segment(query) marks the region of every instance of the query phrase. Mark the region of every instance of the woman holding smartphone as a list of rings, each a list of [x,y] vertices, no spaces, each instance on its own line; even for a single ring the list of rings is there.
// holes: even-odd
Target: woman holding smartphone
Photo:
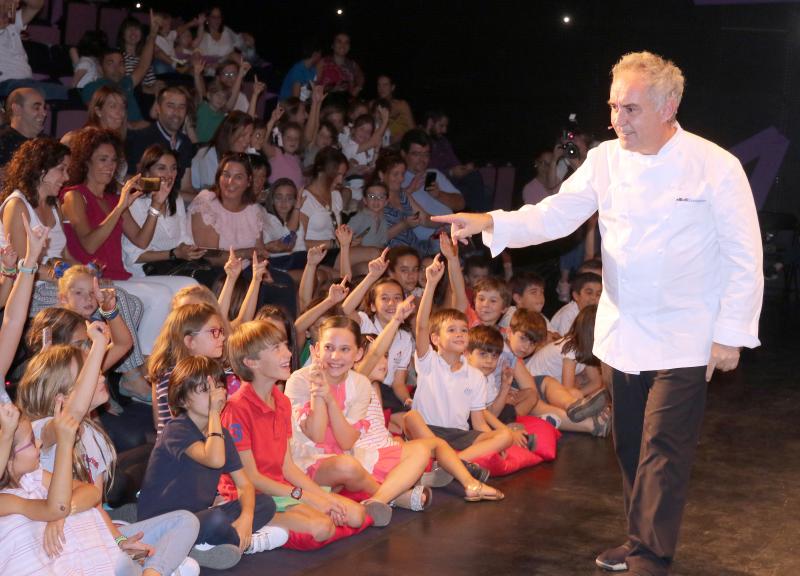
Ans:
[[[67,248],[74,259],[83,264],[95,263],[102,271],[102,280],[112,281],[117,286],[139,298],[144,305],[141,320],[137,328],[138,342],[144,356],[149,355],[156,337],[168,314],[172,295],[177,291],[175,278],[167,276],[156,276],[131,278],[131,274],[123,265],[122,240],[124,236],[142,250],[148,247],[154,236],[169,190],[161,189],[153,195],[147,215],[141,224],[131,215],[130,208],[137,199],[143,195],[141,175],[134,176],[120,188],[115,178],[118,164],[123,158],[122,143],[116,133],[110,130],[89,127],[79,131],[72,140],[67,186],[60,192]],[[138,399],[149,399],[150,387],[141,376],[134,381],[124,383],[126,389]]]

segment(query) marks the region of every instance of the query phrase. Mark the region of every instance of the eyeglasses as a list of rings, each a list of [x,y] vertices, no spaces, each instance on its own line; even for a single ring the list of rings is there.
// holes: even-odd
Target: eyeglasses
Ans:
[[[382,194],[373,194],[369,193],[365,195],[368,200],[384,200],[388,197],[387,196]]]
[[[221,327],[217,328],[212,328],[205,330],[201,330],[192,332],[193,335],[197,335],[201,333],[207,333],[211,334],[212,338],[217,339],[225,335],[225,330]]]
[[[225,72],[220,75],[226,78],[233,78],[238,74],[235,72]]]

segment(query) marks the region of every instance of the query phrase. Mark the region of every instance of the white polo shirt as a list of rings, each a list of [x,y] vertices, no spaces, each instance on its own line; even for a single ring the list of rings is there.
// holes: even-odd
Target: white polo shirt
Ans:
[[[414,357],[417,374],[417,386],[412,407],[421,414],[428,425],[466,430],[470,429],[468,423],[471,411],[482,410],[486,407],[486,379],[480,371],[468,365],[465,357],[461,356],[461,368],[454,373],[447,363],[432,347],[421,359],[415,352]]]

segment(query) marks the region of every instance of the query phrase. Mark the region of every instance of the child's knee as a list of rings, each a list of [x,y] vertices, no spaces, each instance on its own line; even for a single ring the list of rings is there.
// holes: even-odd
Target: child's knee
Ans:
[[[310,521],[310,532],[315,541],[322,542],[332,538],[335,532],[335,526],[330,517],[323,515],[315,515]]]
[[[513,438],[512,431],[507,427],[497,431],[498,442],[502,443],[503,448],[507,448],[513,444]]]
[[[368,474],[363,467],[354,457],[347,455],[341,455],[336,458],[335,469],[338,475],[343,478],[349,480],[357,480]]]

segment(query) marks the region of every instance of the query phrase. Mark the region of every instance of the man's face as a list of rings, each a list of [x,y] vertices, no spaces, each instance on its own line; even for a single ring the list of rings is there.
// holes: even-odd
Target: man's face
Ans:
[[[119,82],[124,78],[125,74],[124,63],[122,55],[118,53],[111,53],[102,58],[102,69],[103,77],[115,82]]]
[[[675,108],[674,102],[668,100],[659,111],[648,91],[648,86],[642,76],[634,72],[622,72],[612,82],[609,101],[611,123],[623,149],[644,154],[656,154],[671,136],[675,129],[671,121]]]
[[[15,129],[27,137],[32,138],[37,136],[42,132],[47,113],[46,105],[43,96],[36,91],[32,91],[25,96],[21,107],[15,107],[14,120]]]
[[[165,129],[172,134],[177,133],[182,127],[186,118],[187,108],[186,98],[182,93],[169,91],[162,96],[162,102],[158,105],[157,110],[158,120]]]
[[[418,174],[427,170],[430,160],[430,147],[417,144],[411,144],[408,152],[403,154],[407,164],[407,168],[413,173]]]
[[[579,292],[572,291],[573,298],[576,302],[580,310],[590,305],[597,305],[602,293],[602,284],[594,282],[589,282],[583,286]]]
[[[219,72],[217,77],[222,84],[227,88],[231,88],[234,84],[239,73],[239,69],[237,65],[233,64],[230,64],[223,67]]]
[[[446,135],[448,130],[449,123],[449,119],[446,117],[442,117],[435,121],[429,121],[429,131],[430,135],[434,138],[440,138]]]

